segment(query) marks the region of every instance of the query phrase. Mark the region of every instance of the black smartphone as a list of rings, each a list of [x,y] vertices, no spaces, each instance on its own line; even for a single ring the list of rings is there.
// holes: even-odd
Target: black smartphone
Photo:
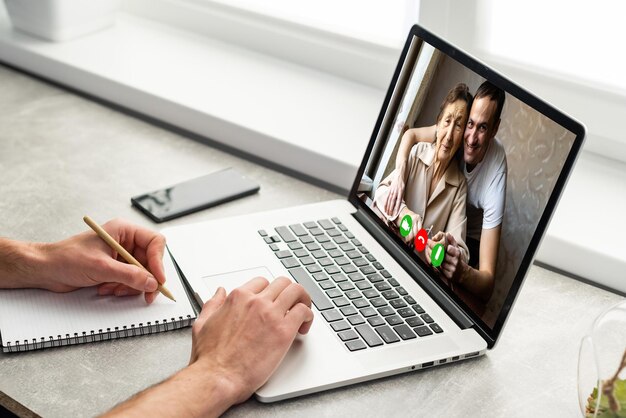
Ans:
[[[157,223],[166,221],[242,197],[256,193],[260,189],[259,185],[245,177],[232,168],[229,168],[190,180],[156,191],[131,198],[132,204]]]

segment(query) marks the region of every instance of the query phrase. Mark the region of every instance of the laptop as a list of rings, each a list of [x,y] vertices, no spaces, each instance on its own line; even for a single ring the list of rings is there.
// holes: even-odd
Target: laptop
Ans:
[[[583,143],[585,127],[466,53],[416,25],[409,34],[348,198],[163,229],[170,253],[199,303],[209,300],[220,285],[229,291],[260,275],[270,279],[285,275],[301,284],[311,294],[315,319],[307,336],[298,336],[278,369],[255,395],[261,402],[272,402],[378,378],[475,358],[495,347]],[[397,175],[396,160],[404,140],[412,136],[416,138],[406,159],[405,186],[401,211],[387,210],[385,203],[392,187],[390,181]],[[498,122],[484,108],[499,104],[494,95],[478,97],[476,93],[484,83],[504,97],[496,134],[489,140],[484,140]],[[475,272],[491,271],[488,282],[477,281],[475,276],[457,276],[447,268],[460,260]],[[474,113],[473,106],[483,103],[483,112]],[[483,160],[470,159],[483,152]],[[476,95],[470,103],[467,94]]]

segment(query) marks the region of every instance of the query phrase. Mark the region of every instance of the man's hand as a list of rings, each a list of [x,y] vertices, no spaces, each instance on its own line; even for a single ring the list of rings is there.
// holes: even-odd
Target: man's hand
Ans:
[[[384,209],[387,215],[392,216],[398,212],[400,208],[402,202],[404,198],[405,182],[404,178],[405,174],[406,163],[399,168],[396,169],[396,173],[391,183],[390,182],[387,198],[385,202]]]
[[[98,293],[103,296],[112,294],[117,296],[134,295],[145,292],[146,303],[150,303],[155,299],[158,283],[164,284],[165,278],[162,261],[165,245],[165,237],[146,228],[140,227],[123,220],[115,219],[101,226],[153,274],[127,263],[94,232],[88,231],[59,242],[50,244],[35,244],[41,249],[42,259],[39,265],[39,279],[38,287],[58,292],[68,292],[80,288],[98,285]]]
[[[412,211],[405,207],[396,219],[396,226],[399,228],[403,218],[407,215],[411,216],[412,222],[412,227],[410,233],[405,237],[401,237],[405,243],[412,247],[414,246],[414,241],[418,231],[422,228],[422,220],[420,216]]]
[[[219,288],[213,298],[206,302],[193,327],[193,339],[190,366],[199,367],[209,375],[220,380],[231,396],[230,403],[240,403],[250,397],[252,393],[264,384],[281,362],[298,333],[305,334],[309,331],[313,318],[311,308],[311,299],[302,286],[284,277],[278,278],[270,284],[265,278],[257,277],[239,288],[234,290],[227,296],[224,288]]]
[[[428,264],[432,264],[431,257],[432,252],[435,246],[440,243],[445,246],[445,233],[439,230],[433,237],[428,239],[427,244],[425,251],[426,260]]]
[[[447,232],[446,236],[448,245],[447,246],[444,260],[441,266],[441,270],[446,278],[454,282],[460,282],[467,267],[467,265],[463,259],[463,254],[461,248],[456,241],[453,235]]]

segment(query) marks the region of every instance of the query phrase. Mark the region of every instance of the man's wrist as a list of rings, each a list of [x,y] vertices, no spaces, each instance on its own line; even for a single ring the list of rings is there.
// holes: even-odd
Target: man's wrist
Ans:
[[[0,287],[9,288],[42,288],[42,273],[45,269],[44,263],[45,255],[41,248],[43,244],[35,243],[30,243],[4,239],[0,241],[0,270],[3,276],[3,280]]]

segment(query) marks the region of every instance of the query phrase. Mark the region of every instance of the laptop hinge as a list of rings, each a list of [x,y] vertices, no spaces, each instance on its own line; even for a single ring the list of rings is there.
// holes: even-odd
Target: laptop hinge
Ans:
[[[356,208],[356,212],[352,214],[355,218],[400,265],[439,305],[456,323],[460,328],[464,329],[472,327],[474,323],[451,298],[424,273],[415,261],[410,258],[400,246],[387,236],[388,232],[383,229],[368,216],[364,209],[360,208]]]

